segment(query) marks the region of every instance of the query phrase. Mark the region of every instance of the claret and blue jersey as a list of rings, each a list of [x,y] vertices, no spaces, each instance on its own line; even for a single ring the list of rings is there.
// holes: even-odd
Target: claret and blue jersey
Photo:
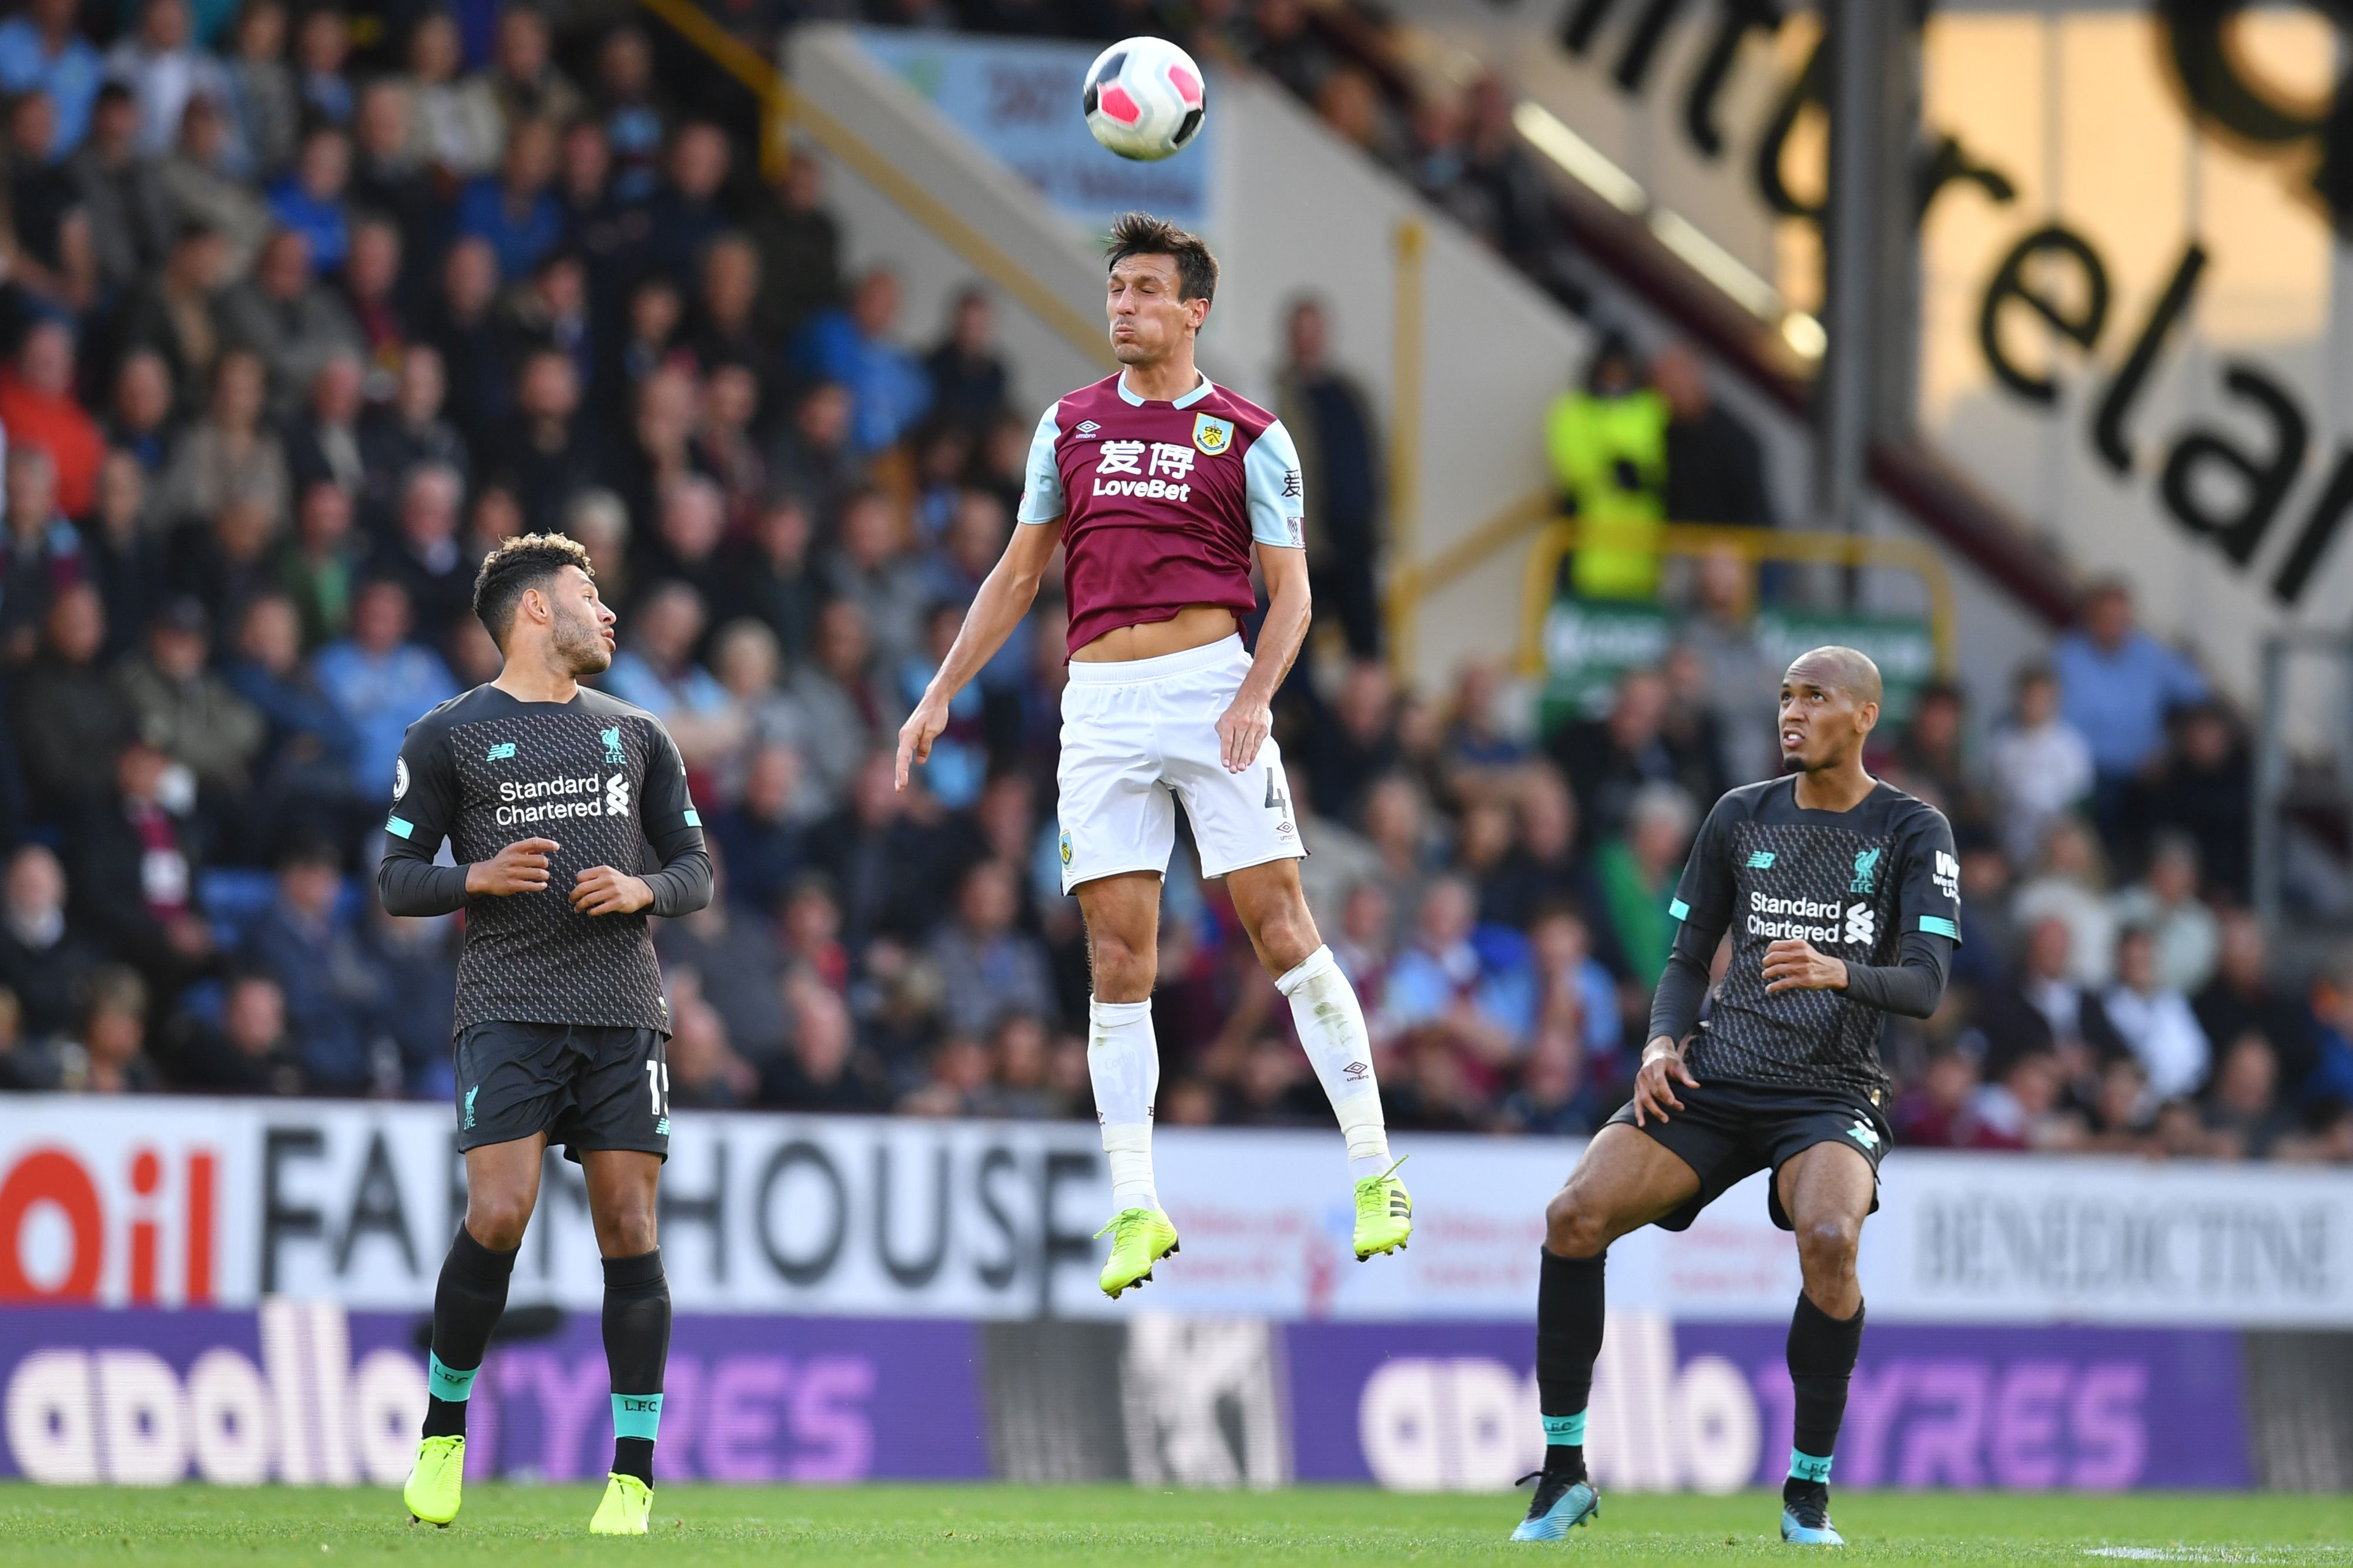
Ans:
[[[1256,606],[1250,576],[1252,544],[1303,548],[1303,490],[1297,449],[1274,416],[1204,378],[1193,391],[1173,401],[1148,401],[1130,392],[1122,373],[1066,395],[1044,414],[1033,439],[1018,521],[1030,525],[1062,521],[1071,651],[1120,626],[1167,619],[1189,605],[1217,605],[1246,616]]]

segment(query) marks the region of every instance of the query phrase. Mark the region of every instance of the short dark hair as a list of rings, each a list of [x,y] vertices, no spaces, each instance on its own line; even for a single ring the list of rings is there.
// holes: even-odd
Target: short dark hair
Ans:
[[[593,579],[595,571],[585,545],[558,533],[529,533],[503,541],[486,555],[477,574],[472,603],[473,611],[502,650],[522,594],[539,587],[566,566],[575,566]]]
[[[1179,281],[1178,299],[1213,300],[1219,268],[1205,241],[1165,218],[1132,210],[1114,220],[1106,247],[1107,266],[1113,268],[1122,261],[1134,256],[1167,255],[1176,262]]]

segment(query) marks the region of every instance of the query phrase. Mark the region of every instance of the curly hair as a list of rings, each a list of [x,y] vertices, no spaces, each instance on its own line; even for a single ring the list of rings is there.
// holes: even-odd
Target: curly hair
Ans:
[[[577,542],[560,533],[532,533],[504,540],[486,555],[477,574],[472,600],[473,611],[502,650],[522,594],[542,585],[566,566],[575,566],[592,578],[596,574],[586,548]]]

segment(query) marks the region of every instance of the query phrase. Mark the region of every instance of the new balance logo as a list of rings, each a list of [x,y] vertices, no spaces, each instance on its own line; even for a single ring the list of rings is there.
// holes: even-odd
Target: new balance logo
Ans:
[[[1857,1118],[1853,1125],[1847,1130],[1847,1135],[1852,1138],[1866,1151],[1875,1151],[1880,1143],[1879,1134],[1862,1119]]]
[[[1751,853],[1745,863],[1747,869],[1769,869],[1774,864],[1777,857],[1775,852],[1767,850],[1758,850]]]
[[[511,760],[516,755],[516,743],[512,742],[495,743],[489,747],[486,761],[491,762],[498,762]]]
[[[1843,942],[1848,944],[1871,947],[1876,944],[1876,913],[1869,905],[1858,903],[1847,907]]]

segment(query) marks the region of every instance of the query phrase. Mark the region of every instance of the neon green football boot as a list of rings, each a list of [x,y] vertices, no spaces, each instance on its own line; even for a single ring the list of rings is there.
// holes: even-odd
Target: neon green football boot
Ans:
[[[1404,1162],[1401,1158],[1387,1173],[1355,1184],[1354,1251],[1360,1263],[1375,1254],[1386,1254],[1405,1248],[1412,1231],[1412,1204],[1409,1192],[1395,1173]]]
[[[446,1528],[460,1510],[466,1439],[463,1435],[423,1437],[412,1471],[404,1487],[403,1500],[414,1521]]]
[[[1122,1211],[1096,1235],[1098,1238],[1108,1233],[1113,1237],[1111,1254],[1099,1277],[1100,1288],[1114,1300],[1125,1290],[1151,1279],[1155,1265],[1161,1258],[1180,1251],[1177,1232],[1163,1210],[1136,1207]]]
[[[608,1485],[589,1525],[590,1533],[599,1535],[646,1535],[652,1497],[651,1488],[633,1476],[608,1471]]]

